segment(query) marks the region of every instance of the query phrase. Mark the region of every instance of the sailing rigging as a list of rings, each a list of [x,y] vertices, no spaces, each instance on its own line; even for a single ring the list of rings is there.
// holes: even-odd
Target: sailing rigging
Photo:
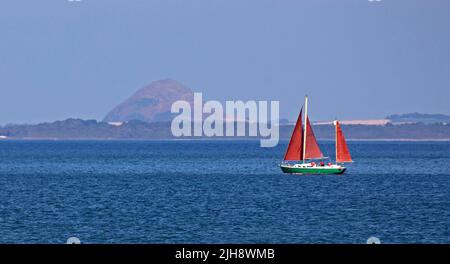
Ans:
[[[305,115],[303,120],[302,118],[303,106],[300,112],[284,157],[284,161],[280,166],[284,173],[309,174],[341,174],[345,172],[347,168],[339,164],[349,162],[353,162],[343,133],[338,121],[333,122],[335,126],[336,140],[335,146],[336,150],[336,164],[328,163],[327,165],[322,162],[318,164],[308,161],[315,159],[323,159],[325,158],[318,144],[308,116],[308,97],[305,97],[305,105],[304,103]],[[292,161],[301,161],[301,163],[297,163],[291,164]]]

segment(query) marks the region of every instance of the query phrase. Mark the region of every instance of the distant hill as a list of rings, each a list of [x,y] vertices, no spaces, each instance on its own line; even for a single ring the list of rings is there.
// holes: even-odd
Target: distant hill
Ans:
[[[12,125],[0,126],[0,139],[142,139],[172,139],[171,126],[173,116],[170,112],[173,101],[181,100],[188,101],[192,106],[194,95],[192,91],[175,80],[165,79],[154,82],[139,90],[133,95],[118,105],[107,114],[103,121],[76,119],[72,118],[61,121],[31,125]],[[382,120],[350,120],[341,122],[344,131],[348,139],[378,140],[383,139],[438,140],[450,140],[450,116],[439,114],[429,114],[412,113],[399,115],[391,115]],[[334,139],[335,129],[331,122],[318,122],[314,125],[317,138],[322,139]],[[280,119],[280,138],[290,138],[294,125],[295,124],[286,119]]]
[[[103,121],[108,122],[123,122],[135,120],[149,122],[168,121],[172,120],[172,115],[170,112],[172,103],[178,100],[184,100],[193,104],[193,92],[188,88],[176,81],[171,79],[165,79],[163,80],[155,81],[139,90],[129,98],[112,109],[105,117]]]
[[[446,123],[450,123],[450,117],[449,115],[437,114],[429,114],[413,113],[410,113],[406,114],[400,114],[402,115],[397,114],[391,115],[386,117],[386,119],[389,119],[391,123],[422,123],[427,124]]]

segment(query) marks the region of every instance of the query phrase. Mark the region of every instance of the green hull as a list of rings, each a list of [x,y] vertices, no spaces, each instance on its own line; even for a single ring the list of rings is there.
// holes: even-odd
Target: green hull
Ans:
[[[342,174],[344,173],[346,169],[345,167],[339,168],[330,168],[316,167],[304,168],[292,167],[280,166],[282,170],[284,173],[299,174]]]

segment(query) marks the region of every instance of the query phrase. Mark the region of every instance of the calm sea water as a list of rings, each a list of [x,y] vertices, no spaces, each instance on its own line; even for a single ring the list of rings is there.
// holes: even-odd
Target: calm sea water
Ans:
[[[276,148],[259,148],[259,141],[0,141],[0,243],[64,243],[69,236],[76,236],[84,243],[363,243],[371,236],[376,236],[384,243],[450,243],[450,142],[350,142],[349,146],[355,161],[343,176],[297,176],[282,174],[278,165],[288,142],[284,141]],[[332,156],[334,152],[332,142],[321,142],[324,152]]]

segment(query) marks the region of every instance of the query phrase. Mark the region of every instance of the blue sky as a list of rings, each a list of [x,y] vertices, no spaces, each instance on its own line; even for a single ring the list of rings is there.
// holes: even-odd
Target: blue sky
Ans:
[[[313,120],[380,118],[392,113],[420,112],[450,114],[450,0],[384,0],[380,2],[370,2],[366,0],[318,0],[312,1],[288,0],[157,0],[84,0],[77,2],[62,0],[0,0],[0,124],[13,123],[33,123],[75,117],[101,119],[111,108],[151,81],[170,77],[203,94],[206,99],[227,100],[280,100],[281,116],[294,119],[306,93],[310,96]]]

